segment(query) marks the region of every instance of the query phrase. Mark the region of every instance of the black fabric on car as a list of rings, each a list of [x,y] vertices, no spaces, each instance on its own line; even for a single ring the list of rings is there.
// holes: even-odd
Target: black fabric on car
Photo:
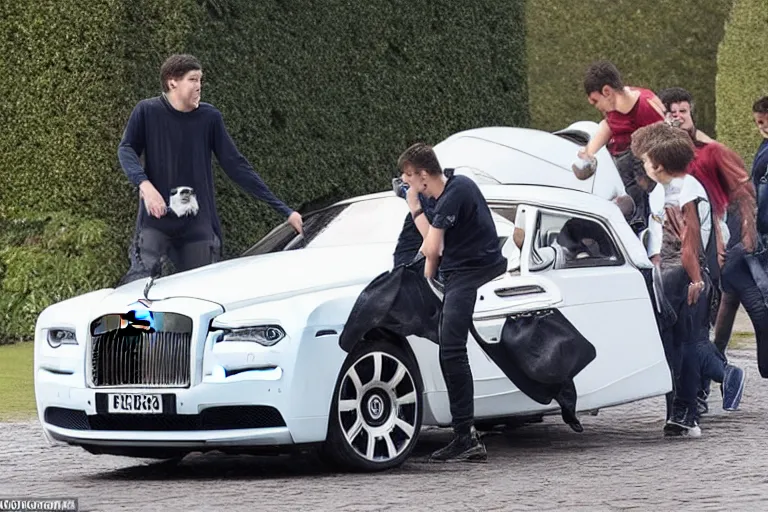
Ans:
[[[511,316],[505,322],[499,343],[486,343],[472,326],[471,332],[481,347],[518,389],[537,402],[547,406],[554,399],[560,404],[564,421],[579,433],[583,429],[576,415],[577,393],[572,379],[596,357],[596,348],[556,309],[547,310]],[[416,335],[438,344],[438,329],[441,306],[440,300],[430,287],[423,275],[424,260],[399,266],[376,277],[360,294],[340,335],[339,346],[350,353],[359,342],[365,342],[365,335],[375,329],[386,329],[404,337]]]

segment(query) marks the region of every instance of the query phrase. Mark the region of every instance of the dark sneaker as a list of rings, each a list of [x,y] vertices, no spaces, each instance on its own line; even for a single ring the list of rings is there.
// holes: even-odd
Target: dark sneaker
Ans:
[[[701,430],[696,419],[695,410],[690,407],[684,406],[673,407],[672,415],[666,423],[664,429],[664,435],[667,437],[684,437],[697,438],[701,436]]]
[[[485,462],[487,458],[486,448],[480,439],[474,427],[472,427],[470,434],[455,434],[451,442],[445,447],[434,452],[429,459],[430,462]]]
[[[665,437],[697,438],[701,436],[701,430],[697,422],[693,422],[692,424],[685,424],[681,422],[676,422],[672,420],[669,420],[664,427],[664,433]]]
[[[744,370],[729,364],[725,369],[725,374],[721,388],[723,397],[723,409],[727,411],[734,411],[738,409],[743,392],[746,376]]]

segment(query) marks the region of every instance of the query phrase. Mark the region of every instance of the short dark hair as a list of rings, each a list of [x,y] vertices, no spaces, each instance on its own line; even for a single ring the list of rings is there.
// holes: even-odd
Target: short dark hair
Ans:
[[[691,105],[691,112],[693,109],[693,99],[691,93],[685,89],[680,87],[672,87],[662,90],[658,95],[659,98],[664,105],[668,112],[671,108],[671,105],[676,103],[687,102]]]
[[[405,166],[409,164],[419,170],[424,169],[429,175],[435,175],[442,174],[443,171],[435,153],[431,146],[422,142],[417,142],[404,151],[400,156],[398,160],[398,168],[402,173]]]
[[[669,174],[683,174],[694,157],[695,153],[694,145],[689,134],[682,129],[673,127],[663,122],[658,122],[638,129],[632,135],[631,150],[639,159],[644,153],[655,166],[661,165]]]
[[[168,81],[172,79],[180,79],[189,72],[195,70],[202,70],[202,66],[197,58],[188,54],[176,54],[167,58],[160,68],[160,76],[162,87],[164,92],[169,92]]]
[[[753,113],[768,114],[768,96],[764,96],[756,101],[753,106]]]
[[[612,62],[603,60],[592,63],[587,69],[584,80],[584,86],[586,94],[589,95],[593,92],[598,92],[602,94],[603,87],[607,85],[617,90],[623,89],[624,86],[620,72]]]

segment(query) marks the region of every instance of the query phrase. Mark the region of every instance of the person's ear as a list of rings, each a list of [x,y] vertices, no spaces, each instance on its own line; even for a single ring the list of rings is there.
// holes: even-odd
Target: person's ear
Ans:
[[[602,95],[605,97],[610,97],[611,93],[612,93],[612,89],[610,86],[606,85],[604,85],[601,91],[601,95]]]

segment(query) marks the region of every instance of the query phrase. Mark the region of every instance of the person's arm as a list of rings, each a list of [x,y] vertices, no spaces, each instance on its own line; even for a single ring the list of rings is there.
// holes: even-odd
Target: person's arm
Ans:
[[[144,152],[145,146],[144,114],[142,105],[140,102],[133,110],[126,126],[120,143],[118,147],[118,158],[122,169],[131,184],[137,187],[143,182],[149,180],[140,162],[140,155]]]
[[[722,268],[724,264],[725,260],[725,248],[722,229],[720,220],[713,218],[712,221],[712,226],[715,231],[716,252],[717,256],[717,262],[719,267]]]
[[[662,242],[663,229],[662,224],[655,219],[652,214],[649,218],[649,237],[647,251],[648,256],[650,260],[654,265],[658,266],[660,262],[660,253]]]
[[[701,228],[695,201],[690,201],[682,206],[683,220],[683,227],[681,263],[689,277],[690,281],[688,288],[688,305],[695,304],[704,288],[699,259],[699,251],[702,246],[701,235]]]
[[[238,150],[226,129],[221,114],[217,111],[214,129],[213,150],[221,166],[229,178],[255,198],[265,202],[276,211],[286,217],[292,216],[295,212],[275,196],[259,175],[253,169],[247,160]]]
[[[118,148],[118,159],[122,169],[131,184],[139,188],[146,209],[153,217],[160,218],[166,214],[166,202],[148,178],[140,162],[140,156],[146,148],[145,129],[145,122],[143,105],[139,103],[131,113]]]
[[[440,260],[444,250],[444,237],[445,231],[453,227],[459,222],[462,203],[466,200],[466,194],[459,188],[454,187],[450,190],[445,190],[440,197],[435,207],[429,229],[422,248],[422,252],[426,258],[425,275],[428,278],[432,278],[435,274],[438,268]]]
[[[755,250],[757,232],[756,221],[756,205],[755,190],[741,158],[737,153],[722,144],[714,143],[711,152],[717,167],[720,180],[725,186],[729,201],[738,205],[741,218],[741,240],[747,253]]]
[[[439,260],[442,253],[444,240],[444,230],[430,226],[424,243],[422,251],[426,259],[424,273],[427,278],[433,278],[435,275],[439,264]]]
[[[419,199],[418,193],[414,187],[410,187],[406,194],[406,200],[410,210],[411,215],[415,225],[422,237],[425,240],[430,226],[423,209],[423,205]],[[419,214],[414,217],[417,213]]]
[[[594,136],[591,138],[584,151],[584,156],[590,158],[595,157],[596,153],[610,141],[612,134],[611,130],[606,120],[604,119],[599,122],[598,128]]]
[[[649,194],[648,199],[651,212],[648,219],[649,238],[648,242],[647,253],[649,258],[653,264],[658,266],[660,262],[660,253],[662,244],[663,232],[662,217],[664,209],[664,193],[661,185],[656,185]]]

